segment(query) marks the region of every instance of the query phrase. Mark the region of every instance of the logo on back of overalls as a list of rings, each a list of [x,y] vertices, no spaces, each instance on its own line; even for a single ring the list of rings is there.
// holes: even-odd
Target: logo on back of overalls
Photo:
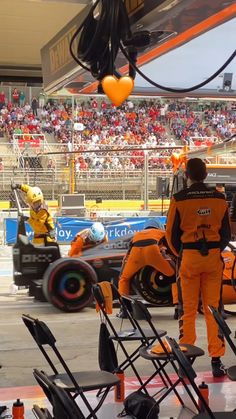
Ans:
[[[211,209],[209,208],[200,208],[197,210],[197,214],[201,216],[207,216],[211,214]]]

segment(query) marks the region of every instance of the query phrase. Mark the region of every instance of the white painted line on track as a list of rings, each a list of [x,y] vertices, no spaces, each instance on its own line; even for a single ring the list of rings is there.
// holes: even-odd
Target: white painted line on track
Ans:
[[[47,318],[47,324],[68,323],[69,319],[63,318],[56,320]],[[20,319],[19,321],[11,322],[0,322],[0,326],[12,326],[23,325],[22,321]],[[94,318],[93,320],[90,316],[90,318],[84,318],[84,317],[80,319],[76,319],[77,321],[72,323],[75,325],[77,324],[75,323],[80,323],[85,321],[88,322],[94,322]],[[71,322],[71,317],[70,319],[70,324]]]
[[[11,305],[11,309],[15,309],[22,308],[24,306],[25,309],[34,308],[48,307],[52,307],[51,304],[47,303],[43,303],[42,305],[30,304],[26,304],[25,300],[24,302],[23,300],[22,304],[13,304]],[[1,305],[5,303],[2,303],[1,301],[0,311],[4,310],[9,309],[10,304],[8,303],[5,305]]]

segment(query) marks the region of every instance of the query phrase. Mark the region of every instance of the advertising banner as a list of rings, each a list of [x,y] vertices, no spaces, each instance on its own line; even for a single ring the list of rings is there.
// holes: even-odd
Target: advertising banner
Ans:
[[[78,232],[91,226],[93,222],[87,219],[77,218],[60,217],[55,220],[55,224],[57,241],[62,244],[69,244],[73,239]],[[132,217],[128,218],[123,218],[122,220],[118,220],[110,222],[105,222],[103,223],[107,232],[109,240],[113,240],[127,235],[133,235],[137,231],[142,230],[145,222],[149,217]],[[17,227],[17,219],[7,218],[4,220],[5,238],[5,244],[10,245],[16,243]],[[26,231],[29,238],[32,239],[33,235],[33,231],[26,221]],[[156,217],[164,224],[167,217],[163,217],[159,216],[161,217]]]

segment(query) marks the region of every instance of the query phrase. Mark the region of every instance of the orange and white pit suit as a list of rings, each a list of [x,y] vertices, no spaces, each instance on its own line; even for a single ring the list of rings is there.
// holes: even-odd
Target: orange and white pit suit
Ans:
[[[180,318],[179,324],[180,328],[180,343],[195,344],[196,336],[195,324],[199,300],[199,295],[201,295],[207,329],[208,345],[208,352],[211,357],[221,357],[225,351],[225,346],[223,336],[219,333],[217,325],[207,306],[210,305],[219,309],[222,282],[223,266],[221,252],[229,243],[231,234],[230,229],[227,203],[223,194],[215,190],[208,189],[204,183],[199,182],[175,194],[172,199],[170,204],[167,221],[166,236],[168,244],[174,254],[180,257],[180,268],[179,272],[180,280],[180,287],[182,296]]]
[[[161,254],[161,246],[158,245],[165,236],[165,231],[154,228],[149,228],[139,232],[136,232],[131,242],[129,251],[124,259],[123,265],[120,276],[118,287],[120,294],[127,295],[130,293],[130,285],[132,279],[136,273],[146,266],[150,266],[167,276],[171,276],[175,275],[175,269],[165,257]],[[173,302],[174,304],[178,302],[176,287],[176,284],[172,284],[172,290]]]
[[[92,248],[99,244],[108,242],[108,238],[106,234],[104,238],[102,241],[98,242],[91,241],[88,236],[88,234],[90,230],[88,227],[87,229],[81,230],[75,237],[71,242],[71,246],[68,252],[68,256],[71,257],[80,257],[82,253],[82,251],[87,249]]]

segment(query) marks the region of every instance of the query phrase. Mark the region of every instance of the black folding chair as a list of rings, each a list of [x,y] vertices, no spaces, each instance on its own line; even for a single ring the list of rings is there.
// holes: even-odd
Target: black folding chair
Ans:
[[[85,417],[78,406],[73,398],[62,388],[58,386],[42,371],[34,369],[33,374],[36,380],[43,390],[51,405],[52,405],[53,415],[53,419],[84,419]]]
[[[197,375],[187,357],[186,356],[185,352],[183,352],[177,342],[173,339],[167,336],[166,339],[171,348],[174,358],[177,362],[180,368],[184,373],[189,382],[197,397],[201,402],[201,404],[205,410],[204,413],[200,413],[194,416],[193,415],[193,419],[207,419],[211,418],[212,419],[230,419],[236,417],[236,412],[213,412],[202,395],[198,387],[194,381]],[[200,408],[195,401],[195,405],[199,412]],[[193,396],[191,394],[191,399],[194,400]]]
[[[57,385],[73,395],[73,398],[80,396],[89,412],[88,418],[97,418],[96,413],[102,405],[110,389],[119,383],[119,380],[117,376],[109,372],[97,370],[95,371],[91,371],[71,372],[67,364],[62,356],[56,346],[56,339],[48,327],[45,323],[28,315],[23,315],[22,317],[23,321],[39,348],[53,372],[54,373],[48,377]],[[86,391],[96,390],[100,390],[104,390],[102,396],[94,408],[93,409],[85,395]],[[57,358],[62,368],[63,372],[59,372],[45,348],[45,346],[49,346]]]
[[[101,286],[98,284],[93,285],[93,291],[94,297],[100,309],[101,317],[101,321],[106,323],[108,326],[110,334],[110,339],[115,342],[117,342],[124,355],[125,359],[118,365],[117,369],[125,371],[129,366],[132,369],[141,386],[143,383],[142,379],[135,365],[135,361],[140,357],[139,349],[148,342],[148,344],[152,344],[156,339],[155,335],[151,329],[144,329],[141,334],[133,319],[122,300],[116,287],[112,284],[111,284],[114,299],[118,300],[122,309],[126,312],[127,316],[127,320],[130,324],[130,328],[123,330],[122,327],[117,330],[116,322],[114,322],[109,314],[107,314],[106,309],[105,300]],[[133,351],[129,353],[126,347],[126,343],[135,342],[138,344]],[[164,336],[167,332],[163,330],[158,330],[159,336]],[[165,387],[168,385],[163,375],[161,374],[162,381]],[[154,361],[154,366],[156,370],[156,365]],[[123,318],[120,323],[123,324]],[[146,387],[144,390],[147,393]]]
[[[236,347],[231,337],[232,332],[228,325],[217,309],[212,306],[208,306],[208,307],[214,318],[221,332],[235,355],[236,355]],[[227,369],[227,375],[232,381],[236,381],[236,365],[232,366]]]
[[[122,299],[125,305],[131,302],[133,308],[137,305],[139,312],[142,312],[142,316],[147,322],[155,335],[156,340],[159,344],[162,350],[161,353],[152,353],[151,350],[153,343],[149,344],[146,341],[146,346],[141,347],[139,351],[141,356],[146,360],[157,363],[158,367],[154,373],[144,382],[140,389],[142,389],[148,385],[151,380],[153,380],[156,375],[164,374],[168,383],[168,387],[158,399],[158,403],[160,403],[173,391],[177,397],[182,406],[185,406],[183,401],[176,387],[181,382],[195,406],[198,407],[189,389],[185,382],[185,374],[181,375],[182,371],[178,369],[174,361],[174,357],[172,353],[168,351],[164,344],[158,331],[152,321],[151,315],[147,307],[141,301],[128,296],[123,296]],[[186,350],[185,355],[189,360],[190,366],[197,357],[205,355],[202,349],[192,345],[184,344]],[[171,364],[177,375],[177,379],[173,382],[166,371],[167,364]],[[139,321],[133,318],[137,328],[144,337],[142,326]],[[129,310],[129,304],[126,309]],[[130,313],[132,316],[132,309]]]

